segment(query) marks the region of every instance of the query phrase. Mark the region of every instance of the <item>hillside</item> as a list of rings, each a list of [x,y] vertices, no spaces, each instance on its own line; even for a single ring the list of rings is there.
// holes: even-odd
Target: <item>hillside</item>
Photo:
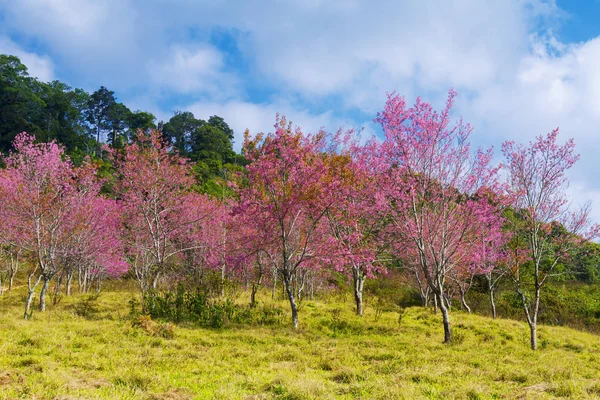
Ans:
[[[423,308],[407,308],[399,323],[399,312],[384,312],[379,315],[368,305],[362,320],[353,315],[351,305],[340,300],[304,302],[300,310],[300,330],[296,332],[289,326],[287,307],[283,302],[272,304],[285,310],[280,322],[265,326],[227,324],[221,329],[198,328],[187,322],[156,333],[154,323],[142,320],[145,329],[134,322],[140,319],[130,316],[130,299],[138,294],[131,288],[116,288],[113,284],[94,301],[82,295],[65,298],[45,314],[35,313],[30,321],[22,321],[22,288],[0,297],[0,398],[66,399],[70,398],[141,399],[285,399],[496,398],[552,398],[559,397],[600,398],[600,341],[597,336],[561,327],[540,327],[540,351],[532,352],[528,346],[528,329],[526,324],[510,320],[495,320],[458,312],[452,312],[455,336],[453,345],[444,345],[441,317]],[[262,295],[260,301],[270,303],[268,296]]]

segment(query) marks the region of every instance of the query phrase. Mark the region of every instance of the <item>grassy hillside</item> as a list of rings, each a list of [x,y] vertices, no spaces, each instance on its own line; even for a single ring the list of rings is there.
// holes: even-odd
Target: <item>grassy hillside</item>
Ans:
[[[450,347],[442,344],[441,317],[421,308],[408,308],[399,321],[399,312],[387,312],[379,316],[369,307],[361,320],[353,315],[350,303],[339,311],[340,303],[304,302],[301,309],[301,329],[296,333],[289,326],[286,303],[278,303],[286,312],[282,323],[272,326],[226,326],[221,329],[204,329],[186,323],[171,327],[129,317],[129,301],[135,291],[109,289],[96,300],[86,301],[84,296],[68,297],[44,314],[36,313],[31,321],[22,321],[22,292],[0,295],[0,398],[72,399],[77,398],[134,399],[296,399],[497,398],[600,398],[600,337],[561,327],[540,327],[540,351],[532,352],[528,347],[528,332],[525,324],[509,320],[495,320],[456,312],[452,314],[456,340]]]

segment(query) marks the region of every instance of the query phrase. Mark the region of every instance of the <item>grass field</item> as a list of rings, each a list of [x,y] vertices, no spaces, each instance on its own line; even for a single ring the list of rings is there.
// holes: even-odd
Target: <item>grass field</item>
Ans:
[[[135,291],[109,288],[94,302],[95,310],[76,313],[74,306],[83,304],[81,295],[66,298],[45,313],[35,313],[31,321],[22,320],[22,292],[0,295],[0,398],[53,399],[98,398],[107,399],[338,399],[455,398],[459,399],[516,398],[600,398],[600,337],[562,327],[540,327],[540,351],[532,352],[528,346],[528,331],[525,324],[509,320],[495,320],[454,311],[452,315],[456,341],[451,345],[442,345],[441,317],[421,308],[408,308],[399,323],[399,312],[382,313],[377,320],[375,311],[368,307],[362,320],[352,314],[351,303],[304,302],[300,311],[301,327],[298,332],[290,329],[287,317],[277,326],[227,326],[221,329],[207,329],[185,324],[175,326],[172,339],[151,335],[148,330],[131,323],[128,303]]]

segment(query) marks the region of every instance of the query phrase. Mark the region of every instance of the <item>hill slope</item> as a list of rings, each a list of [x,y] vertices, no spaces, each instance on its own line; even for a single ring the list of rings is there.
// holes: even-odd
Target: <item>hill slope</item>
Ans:
[[[339,303],[305,302],[300,312],[301,328],[297,333],[288,327],[287,312],[281,324],[272,326],[227,326],[221,329],[205,329],[186,324],[175,326],[171,339],[149,334],[154,327],[151,322],[141,321],[147,328],[132,325],[127,307],[133,292],[106,291],[96,300],[85,301],[83,296],[69,297],[45,314],[37,313],[30,322],[21,320],[22,298],[19,292],[0,296],[0,398],[39,398],[175,399],[196,398],[242,399],[288,399],[495,398],[552,398],[557,397],[600,398],[600,337],[561,327],[540,327],[541,350],[533,353],[528,347],[528,332],[525,324],[509,320],[495,320],[456,312],[452,314],[457,341],[449,347],[442,344],[443,335],[440,316],[419,308],[408,309],[398,324],[399,312],[385,312],[376,320],[376,312],[369,307],[362,319],[353,316],[349,302],[338,314]],[[168,337],[171,332],[167,326],[162,335]]]

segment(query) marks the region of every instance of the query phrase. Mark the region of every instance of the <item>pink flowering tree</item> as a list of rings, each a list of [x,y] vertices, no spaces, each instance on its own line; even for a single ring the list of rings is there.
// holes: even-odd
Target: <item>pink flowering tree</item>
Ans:
[[[257,233],[255,251],[260,251],[283,280],[291,309],[293,327],[298,328],[298,308],[293,286],[304,268],[314,267],[316,260],[327,258],[326,243],[322,235],[326,228],[326,214],[335,205],[335,198],[331,195],[339,189],[339,182],[333,180],[323,154],[327,148],[326,134],[321,133],[314,135],[305,135],[299,129],[293,130],[284,118],[278,119],[275,132],[264,137],[260,135],[251,140],[247,133],[243,149],[244,154],[250,162],[247,168],[244,184],[237,191],[240,200],[235,212],[252,216],[248,219],[254,226]]]
[[[486,281],[490,300],[491,313],[494,320],[497,316],[495,300],[495,292],[499,284],[505,276],[506,269],[501,267],[506,260],[506,248],[509,237],[505,233],[498,229],[498,225],[494,225],[485,227],[474,240],[475,248],[475,256],[473,262],[479,270],[483,270],[483,275]],[[504,221],[501,217],[497,215],[498,222]]]
[[[77,272],[80,292],[85,293],[94,285],[99,292],[103,281],[107,277],[120,277],[128,271],[128,265],[125,259],[125,251],[122,239],[122,209],[115,200],[99,197],[95,197],[86,202],[82,203],[76,211],[77,225],[71,240],[73,251],[64,259],[63,270],[55,289],[60,290],[61,280],[65,279],[65,291],[68,296],[71,291],[71,281],[74,273]]]
[[[381,258],[386,246],[381,234],[385,223],[385,198],[381,194],[375,178],[377,172],[372,168],[374,149],[379,147],[374,141],[360,147],[349,132],[344,139],[345,145],[338,154],[330,156],[329,161],[332,167],[333,179],[339,179],[340,185],[335,194],[339,200],[327,213],[333,252],[332,262],[335,270],[345,274],[351,278],[357,316],[363,316],[363,292],[365,280],[385,271],[385,261]]]
[[[452,270],[449,275],[452,281],[456,284],[463,307],[471,314],[471,309],[467,303],[466,296],[473,283],[474,278],[479,275],[483,275],[487,279],[490,292],[490,298],[492,305],[492,311],[494,318],[496,314],[493,289],[499,278],[496,273],[500,268],[500,263],[503,259],[503,251],[508,237],[502,232],[505,220],[501,215],[504,208],[503,198],[491,193],[482,193],[483,197],[480,201],[476,213],[479,215],[477,229],[470,232],[474,235],[467,242],[461,251],[466,253],[460,257],[465,260],[465,264]]]
[[[176,153],[170,153],[168,147],[157,130],[147,134],[140,132],[132,143],[125,146],[122,153],[108,148],[117,171],[118,179],[115,187],[117,195],[123,206],[125,226],[124,235],[126,247],[143,296],[147,295],[149,291],[157,288],[159,280],[169,272],[169,263],[187,251],[202,246],[202,243],[192,243],[181,238],[191,233],[199,222],[211,217],[203,211],[207,197],[190,191],[194,182],[190,164]]]
[[[230,269],[245,285],[250,291],[250,307],[255,307],[257,303],[257,296],[259,288],[264,284],[265,280],[272,276],[273,266],[272,260],[268,256],[269,253],[263,250],[266,246],[255,239],[261,235],[256,230],[252,215],[238,212],[234,215],[230,216],[230,234],[228,240],[228,249]]]
[[[445,293],[448,275],[454,269],[471,265],[472,252],[466,250],[470,245],[471,239],[488,217],[487,213],[480,211],[486,202],[479,193],[485,190],[494,190],[497,169],[490,167],[491,151],[472,151],[468,140],[471,133],[471,126],[460,121],[452,127],[450,123],[450,113],[455,95],[455,91],[450,91],[445,108],[438,114],[429,104],[418,99],[413,107],[408,108],[405,99],[396,95],[390,95],[384,109],[375,120],[381,124],[386,138],[381,150],[385,165],[381,187],[388,199],[391,235],[394,239],[392,245],[401,259],[406,254],[416,254],[418,265],[438,302],[443,317],[444,343],[451,343],[452,337],[448,307]]]
[[[27,276],[28,294],[26,302],[25,319],[30,316],[31,305],[37,285],[42,282],[39,309],[44,312],[46,305],[46,296],[50,281],[62,269],[62,261],[72,255],[74,250],[72,239],[79,227],[76,216],[78,207],[96,197],[99,185],[94,182],[93,166],[86,164],[79,168],[74,168],[63,148],[54,142],[35,144],[33,136],[23,133],[18,135],[13,143],[14,151],[4,160],[7,167],[0,175],[0,189],[3,200],[0,212],[4,218],[12,224],[8,239],[9,244],[20,249],[32,262],[32,268]]]
[[[180,246],[186,249],[183,255],[189,266],[188,273],[198,284],[202,286],[205,272],[210,271],[218,272],[221,278],[220,285],[220,294],[225,297],[226,278],[232,277],[236,270],[229,271],[228,266],[235,263],[237,249],[235,241],[237,230],[233,223],[233,219],[231,215],[232,209],[228,203],[199,194],[194,194],[191,198],[194,202],[188,203],[187,207],[193,210],[194,214],[207,217],[198,220],[186,231],[182,231],[177,238]]]
[[[526,319],[530,328],[531,349],[537,349],[537,322],[542,288],[552,276],[556,275],[559,264],[573,247],[598,236],[598,226],[591,226],[589,218],[589,205],[575,211],[570,210],[566,191],[568,184],[567,171],[575,164],[579,157],[575,152],[575,142],[571,139],[562,145],[557,144],[558,128],[545,136],[539,136],[527,146],[509,142],[503,144],[502,150],[506,160],[505,166],[507,178],[508,194],[513,200],[513,206],[519,217],[512,219],[513,234],[524,237],[522,248],[526,250],[529,263],[522,263],[521,257],[515,257],[515,264],[511,270],[516,289],[522,301]]]

